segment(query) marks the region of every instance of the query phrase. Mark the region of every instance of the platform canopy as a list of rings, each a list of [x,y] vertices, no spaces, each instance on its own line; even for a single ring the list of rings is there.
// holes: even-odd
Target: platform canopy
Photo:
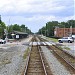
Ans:
[[[16,31],[12,31],[16,34],[28,34],[28,33]]]
[[[26,38],[28,35],[28,33],[16,31],[12,31],[14,32],[11,34],[15,39],[19,38],[18,39]],[[13,34],[15,35],[12,35]]]

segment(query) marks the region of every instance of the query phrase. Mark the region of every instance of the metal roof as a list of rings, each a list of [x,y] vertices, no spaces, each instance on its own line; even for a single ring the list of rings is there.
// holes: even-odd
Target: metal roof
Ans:
[[[12,31],[16,34],[28,34],[28,33],[16,31]]]

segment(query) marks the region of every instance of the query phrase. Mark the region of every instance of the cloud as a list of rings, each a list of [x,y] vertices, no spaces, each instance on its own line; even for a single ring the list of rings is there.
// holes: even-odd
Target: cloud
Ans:
[[[26,18],[27,17],[19,16],[15,16],[9,17],[11,16],[6,16],[2,18],[7,25],[16,24],[21,24],[19,25],[24,24],[31,29],[32,29],[33,33],[34,32],[38,31],[41,27],[45,26],[47,22],[52,21],[57,21],[61,22],[64,21],[68,21],[70,19],[74,19],[74,16],[62,17],[51,15],[52,16],[44,15],[46,16],[42,15],[34,15],[34,16]]]
[[[16,15],[14,14],[18,15],[26,13],[55,13],[53,12],[57,13],[62,11],[66,9],[67,9],[67,7],[66,2],[67,2],[70,4],[68,1],[66,1],[65,0],[65,5],[61,5],[63,4],[61,0],[56,1],[58,0],[39,0],[41,1],[35,0],[0,0],[3,2],[0,3],[2,7],[0,7],[0,11],[4,14],[6,14],[6,16],[9,12],[9,15],[14,15],[12,14]],[[60,4],[59,5],[59,3],[60,3]],[[4,13],[3,12],[4,10]]]
[[[75,0],[1,0],[0,3],[0,15],[2,15],[2,19],[7,25],[10,24],[15,24],[13,23],[21,24],[25,24],[29,27],[32,28],[33,31],[37,30],[43,26],[43,24],[44,26],[46,22],[54,20],[62,22],[60,21],[66,21],[70,19],[74,19],[74,9],[75,5],[74,7],[75,3],[74,5]],[[35,29],[34,28],[32,27],[35,27]],[[10,23],[9,21],[10,19]]]

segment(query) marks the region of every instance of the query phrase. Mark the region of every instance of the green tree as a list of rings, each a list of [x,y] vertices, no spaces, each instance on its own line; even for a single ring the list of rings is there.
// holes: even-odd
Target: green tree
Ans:
[[[65,22],[62,22],[58,24],[58,27],[61,28],[67,27]]]
[[[6,27],[5,23],[1,21],[0,26],[0,38],[3,38],[4,36],[4,29],[6,29]]]
[[[53,21],[51,22],[47,22],[46,25],[47,36],[53,36],[54,34],[54,29],[57,25],[58,27],[58,21]]]
[[[10,33],[13,31],[13,25],[9,25],[11,26],[7,26],[7,30],[9,34]]]
[[[71,25],[74,29],[75,27],[75,20],[68,20],[67,23],[69,29],[70,27]]]
[[[43,27],[40,29],[39,29],[38,33],[45,36],[46,34],[46,27],[45,26]]]
[[[14,24],[13,26],[13,30],[17,31],[21,31],[21,27],[17,24]]]
[[[24,32],[25,32],[25,25],[23,24],[19,27],[21,27],[21,31]]]

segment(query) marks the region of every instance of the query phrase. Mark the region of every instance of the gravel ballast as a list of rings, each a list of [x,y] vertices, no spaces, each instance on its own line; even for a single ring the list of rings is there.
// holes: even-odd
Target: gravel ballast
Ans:
[[[28,47],[29,46],[23,45],[22,44],[22,43],[27,42],[29,42],[31,38],[32,37],[22,40],[24,41],[18,42],[18,44],[14,42],[15,43],[9,43],[8,45],[8,43],[4,45],[1,46],[0,51],[0,75],[22,75],[23,72],[25,67],[26,61],[28,59],[24,59],[23,56]],[[6,47],[8,48],[3,48]],[[9,48],[8,46],[9,44]],[[10,46],[11,45],[13,46]]]
[[[47,60],[53,74],[54,75],[71,75],[69,71],[67,71],[65,67],[58,61],[50,51],[51,50],[49,50],[45,47],[41,47],[44,54]]]

